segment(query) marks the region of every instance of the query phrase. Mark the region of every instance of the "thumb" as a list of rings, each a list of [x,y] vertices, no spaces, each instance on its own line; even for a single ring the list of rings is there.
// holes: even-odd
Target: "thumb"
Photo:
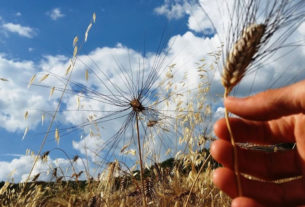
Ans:
[[[278,118],[289,115],[301,113],[305,113],[305,81],[301,81],[292,85],[277,89],[273,89],[265,91],[249,97],[244,98],[240,98],[230,97],[226,98],[224,103],[226,108],[231,112],[237,115],[247,119],[254,120],[269,120]]]

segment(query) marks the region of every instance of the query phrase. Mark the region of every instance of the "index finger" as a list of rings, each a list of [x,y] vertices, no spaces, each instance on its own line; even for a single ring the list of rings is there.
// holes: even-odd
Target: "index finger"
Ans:
[[[280,118],[280,117],[295,114],[301,113],[305,113],[305,80],[297,83],[283,88],[268,90],[249,97],[243,98],[238,98],[230,97],[226,98],[224,103],[227,109],[231,112],[239,116],[247,119],[256,120],[268,120]]]
[[[254,121],[237,118],[230,118],[230,123],[232,130],[236,142],[246,143],[246,142],[258,144],[271,144],[295,142],[295,134],[294,130],[295,126],[295,116],[289,116],[287,117],[282,117],[281,119],[268,121]],[[225,118],[219,120],[215,123],[214,128],[215,135],[221,139],[230,140],[230,135],[226,123]]]

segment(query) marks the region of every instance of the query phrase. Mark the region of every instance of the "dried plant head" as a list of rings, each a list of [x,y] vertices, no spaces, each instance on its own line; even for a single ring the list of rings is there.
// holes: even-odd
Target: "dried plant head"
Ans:
[[[237,85],[245,75],[247,68],[252,61],[254,56],[259,49],[262,37],[265,33],[266,25],[261,24],[257,25],[258,24],[252,24],[245,29],[240,39],[236,42],[228,56],[223,70],[222,79],[222,84],[228,91],[229,94],[233,87]]]
[[[289,39],[292,35],[305,20],[305,2],[302,0],[270,0],[266,1],[252,0],[229,0],[231,1],[222,0],[209,1],[202,0],[199,3],[203,12],[211,22],[210,26],[218,39],[222,49],[221,58],[218,64],[218,68],[222,77],[222,85],[226,88],[228,93],[248,74],[255,72],[262,68],[267,67],[271,62],[280,59],[289,52],[282,54],[288,50],[293,50],[300,46],[304,45],[304,40],[300,39]],[[209,8],[215,6],[228,18],[220,22],[218,13],[209,11]],[[197,27],[201,27],[206,28],[206,25],[200,25],[200,21]]]

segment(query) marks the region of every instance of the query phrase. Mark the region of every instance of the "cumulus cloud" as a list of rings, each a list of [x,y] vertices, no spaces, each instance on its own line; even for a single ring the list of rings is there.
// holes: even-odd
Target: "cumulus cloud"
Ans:
[[[0,117],[0,121],[1,127],[11,132],[23,130],[27,127],[33,128],[39,121],[41,114],[42,113],[38,110],[47,107],[54,107],[53,103],[47,103],[47,96],[40,90],[32,90],[32,91],[27,88],[27,84],[31,77],[33,75],[39,71],[38,66],[34,62],[30,61],[16,61],[8,59],[3,54],[0,58],[0,65],[1,75],[7,79],[7,82],[1,82],[0,93],[0,104],[1,108]],[[24,115],[27,110],[30,114],[28,120],[24,120]]]
[[[187,14],[189,9],[190,9],[190,4],[185,0],[177,0],[173,1],[169,0],[165,0],[164,4],[154,9],[155,13],[159,15],[164,15],[169,19],[178,19],[183,17]]]
[[[65,179],[69,180],[72,179],[71,177],[75,170],[77,173],[84,170],[85,168],[82,163],[80,159],[75,162],[72,162],[72,160],[64,159],[63,158],[51,159],[49,156],[46,161],[38,160],[38,161],[31,175],[31,179],[32,178],[39,173],[40,173],[38,180],[45,181],[50,181],[55,179],[52,174],[52,171],[56,168],[58,168],[57,173],[57,177],[64,176],[64,181]],[[35,160],[35,157],[31,155],[24,155],[16,158],[9,162],[4,161],[0,161],[0,169],[1,167],[0,176],[0,181],[5,181],[7,180],[16,182],[22,182],[26,181],[26,180]],[[84,172],[80,179],[84,179]],[[70,164],[73,163],[74,170]]]
[[[8,32],[15,33],[21,36],[29,38],[33,38],[36,34],[36,33],[33,28],[27,26],[23,26],[19,24],[9,23],[4,23],[2,26],[3,29]]]
[[[54,9],[48,12],[47,13],[48,16],[53,20],[54,20],[54,21],[64,17],[65,15],[62,13],[60,8],[54,8]]]
[[[101,151],[104,147],[105,143],[105,140],[102,139],[100,135],[96,136],[97,135],[92,135],[88,134],[85,138],[83,138],[79,141],[72,141],[73,147],[75,149],[79,151],[80,151],[81,154],[86,155],[90,157],[92,161],[96,161],[100,160],[99,158]]]
[[[165,16],[169,19],[178,19],[182,18],[186,16],[189,16],[188,23],[189,28],[197,32],[200,32],[206,29],[206,26],[210,27],[211,25],[207,17],[200,6],[199,5],[199,1],[195,0],[164,0],[164,3],[160,6],[155,8],[154,11],[156,14]]]
[[[213,52],[218,52],[223,37],[218,33],[211,37],[200,36],[199,32],[211,27],[211,25],[198,4],[191,4],[191,9],[182,11],[178,5],[172,11],[168,1],[164,1],[169,5],[155,12],[169,17],[185,15],[189,11],[188,24],[190,29],[183,34],[174,36],[170,38],[166,48],[159,55],[151,52],[145,56],[138,52],[119,44],[114,47],[97,48],[89,53],[78,56],[78,60],[72,78],[73,82],[68,87],[67,93],[63,100],[63,105],[58,115],[57,121],[64,125],[78,126],[83,123],[87,123],[89,116],[99,117],[110,113],[118,109],[115,105],[124,99],[124,96],[130,92],[128,87],[133,87],[137,84],[128,86],[127,82],[139,78],[139,70],[144,70],[143,75],[148,78],[150,68],[162,67],[158,83],[165,78],[168,66],[176,64],[173,70],[176,80],[186,83],[177,86],[177,90],[184,94],[189,90],[196,94],[197,85],[202,81],[199,77],[197,71],[200,64],[204,64],[204,68],[207,72],[207,77],[211,84],[207,102],[214,106],[213,121],[223,116],[222,100],[223,88],[220,83],[222,67],[215,63],[215,56]],[[0,105],[2,110],[0,114],[0,126],[10,131],[24,129],[27,125],[24,121],[24,112],[30,108],[38,108],[49,111],[54,111],[56,103],[61,92],[57,90],[49,100],[49,90],[53,85],[59,90],[63,89],[67,77],[65,74],[69,64],[69,58],[61,55],[55,56],[45,56],[38,64],[31,61],[21,61],[9,60],[2,56],[0,60],[0,68],[4,78],[15,77],[7,82],[1,83],[0,96]],[[294,81],[301,78],[305,78],[300,72],[305,55],[304,48],[300,47],[289,51],[289,47],[280,51],[278,55],[260,65],[259,69],[247,75],[238,87],[233,91],[233,95],[242,96],[269,88],[288,84],[287,80]],[[90,135],[90,127],[78,127],[85,138],[77,139],[72,140],[72,146],[82,154],[87,154],[91,160],[96,161],[96,157],[105,146],[106,140],[118,130],[123,118],[119,118],[107,123],[102,123],[101,136],[96,134]],[[213,12],[211,18],[214,25],[223,28],[225,15],[219,18],[218,5],[211,1],[205,1],[206,10]],[[31,87],[31,94],[25,87],[31,76],[36,72],[40,72],[35,83],[49,87],[43,88]],[[291,39],[295,41],[304,36],[304,30],[303,25]],[[51,75],[42,83],[37,81],[46,73]],[[40,121],[40,113],[33,112],[30,116]],[[89,69],[89,82],[85,78],[85,69]],[[183,6],[190,2],[182,1],[174,1]],[[159,92],[163,92],[157,84],[152,87]],[[28,158],[19,159],[18,163],[25,162]],[[37,121],[30,121],[33,126],[38,125]],[[169,108],[174,109],[174,103],[169,103]],[[120,86],[122,91],[117,91],[116,86]],[[119,99],[104,99],[115,96]],[[117,145],[118,151],[124,144]],[[280,55],[288,58],[277,59]],[[9,167],[9,162],[3,164]],[[273,81],[276,85],[270,85]],[[185,95],[185,99],[191,98]],[[201,58],[205,61],[200,62]]]

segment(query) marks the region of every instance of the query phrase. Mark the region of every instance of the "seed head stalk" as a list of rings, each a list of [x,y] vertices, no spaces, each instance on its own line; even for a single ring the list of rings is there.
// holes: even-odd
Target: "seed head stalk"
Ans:
[[[229,114],[227,109],[225,106],[225,117],[226,123],[230,137],[230,140],[233,147],[233,159],[234,171],[236,178],[237,184],[238,196],[242,196],[243,195],[242,190],[241,181],[240,177],[241,177],[239,169],[238,156],[237,152],[237,148],[233,134],[230,123],[229,118]],[[229,91],[228,88],[225,88],[224,99],[229,95]]]
[[[137,137],[138,151],[140,163],[140,176],[142,187],[142,194],[143,206],[146,207],[147,207],[145,192],[144,179],[144,174],[143,163],[142,159],[141,146],[139,130],[139,123],[138,125],[139,120],[138,116],[138,112],[136,112],[136,123]]]
[[[222,84],[225,89],[224,96],[224,100],[232,90],[242,79],[245,75],[249,65],[252,61],[260,46],[261,40],[266,30],[266,25],[262,24],[252,24],[247,27],[244,30],[241,37],[237,40],[227,58],[223,71],[222,80]],[[238,195],[242,197],[242,190],[238,160],[237,146],[236,145],[233,134],[230,124],[228,112],[225,106],[225,117],[226,123],[230,136],[231,143],[233,147],[233,154],[234,172],[236,176],[237,184]]]

